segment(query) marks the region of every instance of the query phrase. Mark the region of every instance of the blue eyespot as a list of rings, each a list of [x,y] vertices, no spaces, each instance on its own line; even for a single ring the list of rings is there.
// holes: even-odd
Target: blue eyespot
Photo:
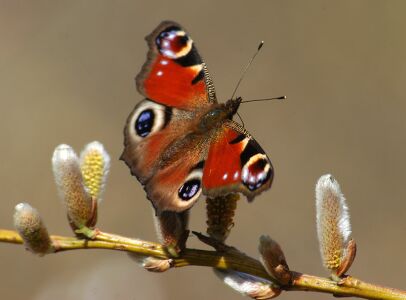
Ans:
[[[192,179],[188,181],[184,183],[184,184],[179,190],[178,194],[181,199],[181,200],[186,201],[190,200],[192,198],[199,192],[200,188],[200,180],[198,179]]]
[[[153,110],[149,109],[142,111],[138,117],[135,123],[135,129],[138,136],[144,137],[148,136],[152,129],[154,122],[155,115],[154,114]]]

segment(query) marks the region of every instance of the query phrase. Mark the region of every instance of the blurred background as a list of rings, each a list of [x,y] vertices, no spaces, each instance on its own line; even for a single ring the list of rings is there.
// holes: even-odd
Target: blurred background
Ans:
[[[11,229],[14,206],[24,200],[39,210],[52,234],[72,235],[54,185],[50,160],[54,147],[66,142],[79,152],[86,143],[97,140],[103,143],[112,156],[112,166],[104,200],[100,208],[98,226],[105,231],[155,241],[151,207],[140,185],[118,158],[123,148],[122,130],[126,119],[133,107],[142,97],[137,93],[133,79],[145,61],[147,48],[144,38],[164,19],[177,20],[190,32],[211,71],[220,101],[225,101],[231,94],[243,68],[261,40],[265,40],[265,46],[242,83],[238,94],[246,99],[285,95],[289,98],[283,102],[261,102],[242,106],[240,112],[248,129],[270,156],[276,172],[273,188],[256,199],[254,203],[239,202],[235,225],[228,242],[256,258],[259,235],[268,233],[282,245],[291,269],[315,275],[328,275],[321,265],[315,227],[314,186],[319,176],[331,172],[340,183],[349,203],[354,237],[358,246],[358,255],[350,273],[369,282],[405,289],[406,218],[406,139],[405,99],[406,66],[406,1],[268,1],[177,1],[1,1],[0,6],[0,129],[1,151],[0,186],[1,192],[0,228]],[[189,267],[158,274],[146,273],[122,252],[97,250],[73,251],[39,258],[16,245],[0,244],[0,296],[5,299],[240,299],[239,295],[221,283],[209,268]],[[205,231],[205,212],[203,198],[192,210],[191,229]],[[331,295],[303,293],[282,293],[279,299],[332,299]],[[206,248],[192,236],[188,246]]]

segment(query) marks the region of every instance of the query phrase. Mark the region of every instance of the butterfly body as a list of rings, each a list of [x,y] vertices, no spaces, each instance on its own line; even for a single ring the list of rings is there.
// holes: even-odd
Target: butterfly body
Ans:
[[[158,214],[163,211],[183,212],[194,204],[202,193],[212,197],[229,193],[241,192],[250,200],[271,186],[273,175],[273,170],[270,160],[260,146],[242,126],[232,120],[238,109],[242,98],[231,99],[224,103],[218,103],[213,85],[205,64],[196,49],[193,41],[180,25],[167,21],[160,24],[146,39],[149,46],[148,58],[136,80],[137,88],[146,98],[137,105],[129,116],[124,130],[125,148],[121,157],[129,167],[131,171],[143,185]]]
[[[207,133],[207,131],[217,128],[221,127],[222,123],[227,120],[232,120],[233,116],[235,115],[242,100],[241,98],[234,99],[229,100],[224,104],[213,104],[211,108],[199,118],[199,125],[198,129],[203,133]]]

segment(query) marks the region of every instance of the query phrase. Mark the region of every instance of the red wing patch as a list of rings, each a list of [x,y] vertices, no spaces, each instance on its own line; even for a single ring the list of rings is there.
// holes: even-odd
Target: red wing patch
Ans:
[[[168,146],[168,145],[175,140],[177,131],[175,131],[173,127],[168,127],[139,142],[132,140],[130,136],[126,138],[124,151],[121,157],[131,169],[131,173],[137,177],[141,183],[145,184],[145,183],[153,174],[157,164],[159,163],[159,157]]]
[[[209,190],[238,183],[240,182],[241,174],[241,169],[240,156],[248,140],[244,135],[244,139],[237,143],[231,144],[230,142],[239,138],[240,133],[230,128],[226,128],[214,141],[210,147],[208,156],[205,165],[203,175],[203,184],[204,188]]]
[[[212,84],[205,65],[195,47],[193,41],[183,29],[178,24],[171,22],[162,22],[152,34],[146,37],[149,47],[148,59],[136,79],[137,86],[140,93],[152,100],[165,105],[185,110],[192,110],[216,101],[214,88]]]
[[[210,196],[216,196],[236,192],[240,192],[246,195],[249,200],[253,200],[254,197],[271,186],[273,175],[273,168],[269,159],[265,153],[255,140],[241,127],[236,123],[229,121],[222,128],[222,132],[213,140],[204,166],[202,182],[203,180],[204,193]]]
[[[144,86],[145,96],[165,105],[185,110],[189,110],[202,105],[201,103],[207,102],[206,95],[206,90],[205,83],[200,79],[196,84],[192,84],[193,81],[202,69],[201,65],[189,67],[182,67],[171,60],[165,59],[162,55],[158,55],[157,60],[151,67],[151,69],[144,81]]]

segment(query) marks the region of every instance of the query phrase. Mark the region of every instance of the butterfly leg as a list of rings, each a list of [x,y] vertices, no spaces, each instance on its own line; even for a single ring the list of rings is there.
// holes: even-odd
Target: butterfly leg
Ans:
[[[189,209],[180,213],[169,211],[163,211],[156,217],[154,213],[154,218],[157,234],[161,242],[171,256],[176,257],[185,248],[187,239],[189,234],[188,226],[189,214]]]

